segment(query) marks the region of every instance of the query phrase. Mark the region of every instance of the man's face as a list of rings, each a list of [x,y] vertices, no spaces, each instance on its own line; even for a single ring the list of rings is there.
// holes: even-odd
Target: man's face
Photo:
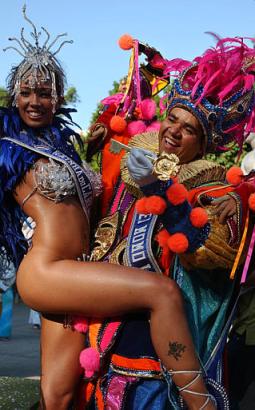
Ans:
[[[171,153],[176,154],[179,158],[181,163],[187,163],[198,157],[201,157],[203,153],[202,140],[203,132],[200,124],[196,117],[188,111],[182,108],[174,107],[169,113],[167,118],[162,122],[159,134],[159,150],[160,152],[164,151],[170,154]]]
[[[29,84],[29,79],[25,82],[21,82],[20,92],[17,98],[18,110],[21,118],[25,124],[33,128],[38,128],[47,126],[51,124],[54,116],[53,112],[52,95],[52,88],[50,82],[38,82],[33,89]]]

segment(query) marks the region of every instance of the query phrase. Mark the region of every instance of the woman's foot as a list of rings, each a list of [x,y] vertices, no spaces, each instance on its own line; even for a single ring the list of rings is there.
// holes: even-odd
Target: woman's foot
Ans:
[[[216,402],[214,398],[208,391],[204,382],[203,377],[203,373],[201,369],[199,370],[184,370],[170,371],[166,372],[174,379],[176,375],[184,377],[185,383],[183,386],[179,386],[176,384],[177,389],[178,389],[181,396],[187,406],[189,410],[216,410],[217,406]],[[187,376],[190,376],[188,381]]]

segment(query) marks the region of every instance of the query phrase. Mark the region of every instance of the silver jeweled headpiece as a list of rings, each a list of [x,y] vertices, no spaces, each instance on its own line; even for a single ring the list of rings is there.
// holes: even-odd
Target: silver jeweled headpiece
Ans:
[[[55,114],[57,101],[59,96],[64,96],[64,80],[65,76],[63,70],[55,56],[60,50],[65,43],[73,43],[72,40],[63,41],[55,52],[51,52],[50,50],[55,43],[62,37],[67,35],[67,33],[60,34],[48,45],[50,39],[50,35],[44,27],[40,27],[46,35],[46,40],[42,46],[39,45],[39,38],[42,32],[38,32],[34,24],[26,15],[26,6],[24,5],[22,10],[24,18],[32,26],[33,30],[30,34],[34,41],[34,45],[24,37],[24,28],[21,29],[20,41],[17,37],[9,38],[9,41],[16,41],[21,49],[11,46],[9,46],[3,50],[13,49],[19,53],[24,59],[17,67],[14,72],[11,89],[11,95],[13,98],[13,106],[17,106],[17,98],[20,92],[21,81],[27,82],[28,86],[31,88],[35,88],[38,83],[51,81],[53,112]],[[58,84],[56,84],[56,76],[58,79]]]

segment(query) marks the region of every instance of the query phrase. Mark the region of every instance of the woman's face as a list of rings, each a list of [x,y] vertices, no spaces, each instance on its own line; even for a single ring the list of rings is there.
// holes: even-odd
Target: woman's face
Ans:
[[[53,111],[52,96],[52,88],[50,82],[38,82],[35,87],[31,88],[29,84],[29,78],[25,82],[21,82],[20,92],[17,98],[17,105],[20,117],[27,126],[34,128],[39,128],[51,125],[54,117]]]

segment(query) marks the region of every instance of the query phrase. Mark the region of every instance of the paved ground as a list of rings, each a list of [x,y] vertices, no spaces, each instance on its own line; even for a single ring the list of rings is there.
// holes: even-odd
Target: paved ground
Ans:
[[[0,376],[25,377],[30,377],[39,376],[40,372],[39,353],[40,348],[39,343],[40,331],[37,329],[33,329],[31,325],[28,324],[29,308],[22,303],[14,304],[13,324],[12,331],[12,337],[8,341],[0,340]]]
[[[0,410],[31,410],[38,407],[33,405],[39,400],[39,376],[40,372],[39,353],[39,343],[40,331],[31,327],[28,323],[29,309],[22,303],[14,304],[14,310],[12,332],[12,337],[8,340],[0,340]]]
[[[15,393],[12,388],[12,383],[15,383],[15,380],[23,381],[25,383],[37,383],[37,385],[30,387],[36,396],[39,382],[24,380],[20,378],[34,378],[38,379],[40,374],[39,367],[39,343],[40,331],[31,327],[28,323],[29,309],[22,303],[14,304],[13,329],[11,340],[6,341],[0,340],[0,377],[3,376],[14,377],[18,379],[0,379],[0,409],[7,410],[26,410],[31,407],[22,407],[15,405],[1,407],[1,389],[6,392],[6,387],[3,386],[8,383],[9,391]],[[250,387],[240,406],[240,410],[255,410],[255,382]],[[28,392],[28,388],[23,389]]]

